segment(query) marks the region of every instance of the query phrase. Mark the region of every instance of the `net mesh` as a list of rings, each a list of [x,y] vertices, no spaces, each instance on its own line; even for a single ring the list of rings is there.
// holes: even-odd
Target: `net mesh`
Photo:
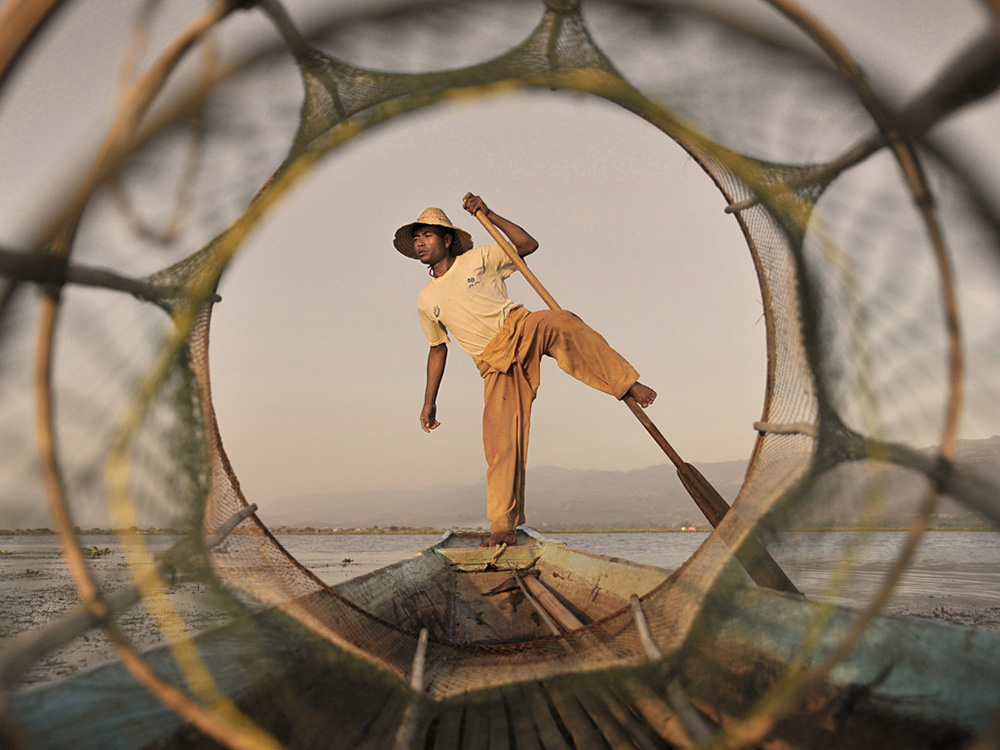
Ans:
[[[256,612],[256,601],[273,605],[333,649],[405,681],[410,675],[420,629],[386,619],[328,586],[290,554],[252,511],[228,458],[212,403],[209,335],[215,290],[227,265],[268,213],[312,168],[368,129],[461,95],[484,96],[510,87],[587,94],[617,104],[656,127],[690,154],[730,204],[758,274],[767,332],[767,383],[759,433],[745,481],[723,522],[676,574],[642,598],[642,608],[659,647],[668,654],[689,654],[702,671],[725,673],[726,650],[706,656],[714,609],[735,601],[748,582],[733,554],[750,539],[761,539],[780,562],[785,531],[806,526],[873,526],[902,512],[914,521],[901,570],[941,501],[996,527],[1000,514],[996,464],[962,449],[962,438],[994,435],[998,426],[1000,231],[996,213],[970,178],[942,153],[923,144],[919,110],[899,118],[851,72],[850,58],[830,61],[779,41],[764,28],[672,3],[487,2],[413,3],[385,12],[339,11],[304,36],[276,2],[256,4],[273,22],[283,44],[254,51],[234,70],[215,74],[149,135],[128,144],[129,160],[99,165],[118,187],[88,183],[72,211],[58,215],[31,253],[6,253],[0,303],[0,486],[25,505],[75,509],[108,504],[120,529],[143,523],[196,529],[181,567],[211,583],[221,606]],[[646,655],[627,606],[570,635],[495,646],[430,641],[424,682],[429,696],[444,703],[483,688],[645,663]],[[201,178],[186,188],[185,219],[167,243],[131,220],[186,178],[169,169],[189,147],[191,127],[199,128]],[[443,27],[465,43],[442,49],[427,73],[422,53]],[[59,447],[35,439],[38,403],[59,405],[42,431]],[[431,555],[420,562],[427,580],[442,575],[448,563]],[[385,715],[404,723],[404,708],[386,697]],[[324,53],[328,47],[353,52],[363,67]],[[94,265],[115,271],[115,279],[85,280]],[[331,670],[348,676],[358,666],[333,660]],[[804,18],[801,32],[816,32],[815,20]],[[280,702],[278,683],[262,701]],[[48,350],[59,366],[44,373]],[[443,734],[447,710],[432,725]],[[85,602],[87,575],[77,578]]]

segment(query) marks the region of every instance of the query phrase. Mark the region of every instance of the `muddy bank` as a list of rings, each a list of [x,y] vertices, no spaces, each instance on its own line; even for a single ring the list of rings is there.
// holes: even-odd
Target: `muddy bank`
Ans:
[[[67,569],[54,537],[35,539],[20,537],[4,537],[0,542],[0,649],[19,635],[42,627],[77,605],[80,600],[76,586]],[[168,601],[183,614],[185,625],[167,623],[162,631],[146,604],[139,604],[122,613],[116,621],[138,650],[144,650],[183,635],[186,627],[191,633],[224,622],[228,616],[204,583],[181,579],[154,595],[149,602],[154,609]],[[102,629],[92,629],[69,644],[47,655],[26,674],[22,682],[24,686],[59,678],[116,658],[116,651]],[[114,538],[86,538],[95,545],[89,562],[103,592],[113,592],[129,586],[133,580],[132,573]],[[164,548],[177,539],[157,540],[157,546]]]

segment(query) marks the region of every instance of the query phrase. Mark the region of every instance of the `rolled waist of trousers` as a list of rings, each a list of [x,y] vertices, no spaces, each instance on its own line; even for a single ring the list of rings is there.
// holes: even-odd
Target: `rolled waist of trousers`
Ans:
[[[531,312],[522,307],[516,307],[511,310],[502,327],[488,344],[480,355],[474,361],[483,378],[491,371],[506,373],[515,359],[517,346],[525,320]]]

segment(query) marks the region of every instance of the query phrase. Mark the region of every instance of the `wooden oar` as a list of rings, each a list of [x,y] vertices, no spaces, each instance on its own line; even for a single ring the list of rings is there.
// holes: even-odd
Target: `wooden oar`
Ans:
[[[684,461],[673,448],[632,396],[626,395],[623,400],[632,412],[675,466],[681,482],[712,526],[717,527],[729,510],[730,506],[701,473],[692,465]],[[737,558],[747,572],[758,585],[781,591],[801,594],[784,572],[751,531],[735,551]],[[529,268],[524,260],[508,240],[488,218],[481,209],[476,212],[476,217],[487,231],[501,247],[518,270],[550,309],[558,310],[562,309]]]

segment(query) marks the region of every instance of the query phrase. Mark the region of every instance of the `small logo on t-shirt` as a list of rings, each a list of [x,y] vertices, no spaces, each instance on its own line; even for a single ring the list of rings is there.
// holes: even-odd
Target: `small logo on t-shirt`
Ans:
[[[436,304],[433,309],[434,316],[437,318],[441,317],[440,316],[440,307]]]
[[[475,277],[469,277],[467,280],[468,284],[468,288],[471,288],[479,283],[479,280]]]

